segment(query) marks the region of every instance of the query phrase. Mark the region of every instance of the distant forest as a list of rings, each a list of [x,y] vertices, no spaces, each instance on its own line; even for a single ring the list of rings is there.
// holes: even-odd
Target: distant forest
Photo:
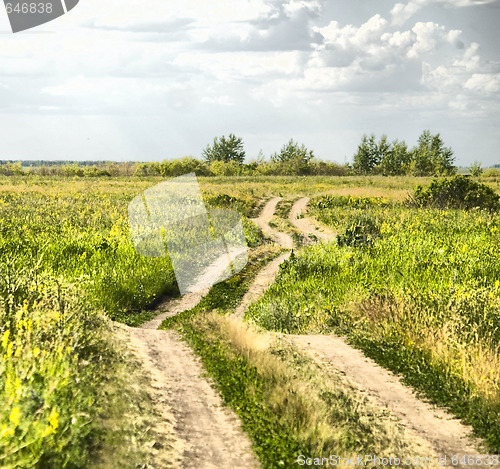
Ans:
[[[23,167],[35,167],[48,166],[46,167],[55,166],[72,165],[76,164],[80,166],[103,166],[114,162],[108,160],[94,161],[57,160],[0,160],[0,165],[5,165],[9,163],[11,164],[20,162]],[[130,161],[129,164],[133,164],[137,162]]]
[[[445,145],[439,134],[432,135],[428,129],[421,134],[416,145],[411,149],[404,141],[396,140],[389,142],[385,134],[377,141],[374,133],[370,136],[364,135],[353,157],[353,163],[339,164],[318,159],[311,150],[291,139],[278,151],[265,158],[261,151],[253,161],[245,162],[246,154],[242,139],[232,134],[227,137],[214,138],[212,145],[207,145],[199,159],[191,156],[159,162],[117,162],[106,160],[97,161],[93,160],[77,161],[69,160],[0,160],[0,175],[9,176],[35,175],[48,176],[77,177],[152,176],[174,177],[193,172],[200,176],[255,176],[278,175],[290,176],[313,175],[336,176],[359,175],[374,175],[395,176],[402,175],[425,176],[446,176],[456,174],[458,169],[454,164],[453,150]],[[472,176],[480,176],[484,171],[480,163],[476,162],[468,170]],[[500,164],[496,164],[491,168],[500,168]]]

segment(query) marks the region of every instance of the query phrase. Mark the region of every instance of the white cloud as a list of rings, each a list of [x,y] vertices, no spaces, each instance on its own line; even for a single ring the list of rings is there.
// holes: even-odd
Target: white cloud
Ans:
[[[478,53],[479,47],[479,43],[472,43],[467,49],[464,54],[460,59],[456,59],[452,64],[456,67],[460,67],[464,68],[468,72],[475,71],[479,69],[480,65],[480,57]]]
[[[464,86],[466,89],[483,94],[490,95],[494,93],[498,93],[500,90],[500,73],[494,74],[473,74],[471,78],[468,79]]]
[[[407,53],[408,58],[417,58],[426,53],[434,51],[443,44],[450,44],[456,46],[454,47],[462,48],[463,44],[460,39],[462,32],[458,30],[447,31],[445,27],[432,22],[417,22],[411,31],[414,33],[414,41]]]
[[[360,72],[364,73],[366,79],[373,80],[373,74],[365,72],[379,72],[385,75],[412,67],[412,63],[423,59],[428,56],[437,56],[442,48],[447,48],[448,53],[456,54],[455,50],[464,47],[461,37],[461,30],[448,30],[444,26],[431,22],[426,23],[418,22],[411,29],[404,31],[395,31],[383,17],[377,14],[360,26],[348,25],[342,26],[336,21],[332,21],[329,25],[315,30],[324,37],[323,43],[318,47],[310,62],[312,66],[339,67],[351,68],[354,74]],[[415,80],[408,80],[410,87]],[[397,76],[398,81],[402,76]]]
[[[288,14],[292,15],[302,10],[308,10],[312,12],[319,13],[321,10],[322,5],[320,1],[316,0],[311,0],[307,1],[301,0],[291,0],[288,2],[284,2],[283,8]]]
[[[489,4],[498,3],[498,0],[411,0],[407,4],[397,2],[391,11],[392,20],[393,24],[403,24],[419,11],[426,6],[434,4],[440,4],[447,7],[458,8],[484,5]]]
[[[333,45],[344,50],[355,48],[359,49],[367,46],[370,42],[379,38],[381,32],[388,23],[381,15],[377,14],[359,27],[348,25],[341,27],[337,21],[331,21],[328,26],[314,29],[324,37],[326,43]]]
[[[289,137],[308,133],[326,141],[333,127],[343,138],[346,127],[356,141],[361,134],[390,124],[431,128],[430,118],[440,125],[444,116],[475,115],[474,111],[489,113],[498,104],[500,67],[494,64],[495,54],[485,47],[481,58],[477,41],[483,43],[483,38],[465,25],[444,27],[438,14],[428,22],[412,22],[403,27],[395,24],[394,19],[409,17],[425,6],[434,3],[447,7],[477,5],[483,3],[464,0],[413,0],[395,5],[392,12],[374,9],[373,2],[361,2],[358,9],[338,1],[335,8],[324,0],[215,0],[211,2],[160,0],[131,0],[127,2],[86,0],[69,14],[31,34],[4,35],[0,44],[0,106],[4,116],[25,114],[33,124],[45,117],[62,116],[57,125],[63,127],[72,119],[107,117],[110,126],[119,120],[123,123],[108,145],[110,150],[126,137],[135,149],[125,154],[148,159],[143,150],[163,151],[166,138],[173,157],[185,151],[194,154],[215,136],[230,132],[253,134],[256,145],[275,139],[277,134]],[[99,132],[96,125],[87,131],[92,135]],[[15,149],[16,138],[12,137],[9,149]],[[93,152],[102,145],[102,139],[91,148]],[[12,119],[13,125],[21,127],[20,120]],[[75,138],[81,133],[67,131]],[[341,20],[345,15],[352,19],[348,22]],[[403,123],[411,115],[411,123]]]

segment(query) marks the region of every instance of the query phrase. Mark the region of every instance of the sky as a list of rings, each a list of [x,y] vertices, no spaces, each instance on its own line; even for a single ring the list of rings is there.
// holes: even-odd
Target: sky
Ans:
[[[75,8],[62,17],[34,29],[12,34],[5,10],[0,9],[0,159],[158,161],[191,155],[200,158],[203,150],[214,138],[232,133],[243,139],[248,161],[277,151],[291,139],[310,148],[319,159],[342,163],[351,162],[363,134],[387,135],[390,140],[404,140],[411,148],[425,129],[441,134],[446,146],[453,148],[457,165],[466,166],[478,160],[484,167],[500,163],[500,0],[241,0],[202,2],[198,0],[81,0]]]

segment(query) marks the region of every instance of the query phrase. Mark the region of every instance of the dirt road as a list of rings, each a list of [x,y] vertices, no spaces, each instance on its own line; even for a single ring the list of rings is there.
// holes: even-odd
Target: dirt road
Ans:
[[[261,467],[251,449],[251,444],[235,414],[223,405],[220,397],[203,374],[203,368],[193,353],[174,331],[156,331],[163,319],[196,305],[209,290],[188,294],[180,299],[168,301],[160,307],[163,313],[153,320],[136,329],[127,328],[134,349],[153,377],[153,399],[163,415],[154,431],[165,436],[166,446],[155,449],[155,468],[200,468],[204,469],[235,468],[256,468]],[[444,411],[422,401],[395,376],[349,345],[340,337],[328,335],[306,336],[286,335],[286,339],[314,358],[325,370],[345,375],[345,379],[379,406],[387,409],[404,424],[410,435],[434,452],[430,456],[477,454],[478,442],[468,438],[471,429],[463,425]],[[290,253],[286,253],[268,264],[256,277],[235,313],[236,320],[242,317],[247,307],[261,296],[276,277],[280,264]],[[290,222],[303,233],[314,234],[324,242],[334,234],[310,219],[299,217],[307,206],[308,198],[302,198],[295,203],[290,213]],[[273,198],[265,206],[261,214],[255,221],[265,234],[286,249],[293,249],[293,239],[288,235],[268,226],[280,198]]]
[[[170,432],[170,447],[161,449],[155,455],[154,467],[160,469],[173,467],[186,469],[259,468],[260,466],[251,448],[250,440],[242,430],[240,420],[229,408],[224,406],[220,396],[205,376],[202,365],[191,350],[175,332],[137,328],[130,331],[131,343],[153,378],[153,398],[156,409],[161,409],[163,416],[154,432]]]
[[[333,238],[336,234],[332,230],[325,226],[321,225],[312,218],[308,218],[303,216],[310,199],[307,196],[296,201],[289,212],[289,220],[295,227],[300,232],[304,234],[315,235],[320,241],[326,242]]]
[[[209,289],[205,288],[177,299],[165,302],[158,309],[164,311],[156,317],[139,328],[128,328],[131,344],[136,354],[152,377],[152,387],[149,392],[153,399],[155,408],[162,414],[153,431],[167,442],[165,447],[153,448],[154,468],[213,469],[232,468],[237,469],[261,467],[251,448],[251,443],[247,435],[242,431],[240,420],[232,410],[224,405],[218,392],[211,386],[211,382],[204,374],[203,368],[199,360],[176,332],[157,330],[163,319],[193,307],[206,295]],[[202,275],[199,286],[206,284],[206,275]]]
[[[366,394],[379,405],[390,410],[415,436],[423,439],[434,451],[433,457],[447,454],[449,459],[452,455],[466,455],[485,454],[479,452],[480,441],[469,437],[472,429],[456,419],[443,409],[438,408],[420,400],[411,389],[401,383],[399,378],[363,355],[363,353],[347,344],[343,338],[330,335],[286,335],[285,337],[316,360],[321,366],[335,373],[341,372],[351,384]],[[289,218],[291,223],[300,231],[307,234],[314,234],[323,241],[328,241],[335,233],[321,226],[313,220],[306,218],[299,218],[306,208],[309,198],[301,198],[292,207]],[[290,246],[291,236],[281,232],[280,236],[274,235],[276,239],[283,240],[283,246]],[[266,220],[271,219],[270,209],[276,206],[273,199],[265,208]],[[267,282],[273,282],[268,277]],[[254,292],[255,297],[259,294]]]

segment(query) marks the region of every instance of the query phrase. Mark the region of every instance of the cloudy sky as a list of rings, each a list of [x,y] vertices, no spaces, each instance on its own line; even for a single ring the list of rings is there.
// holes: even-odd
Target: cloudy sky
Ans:
[[[4,9],[0,13],[0,159],[160,160],[190,155],[199,157],[204,147],[217,136],[233,133],[243,138],[249,161],[261,151],[268,156],[291,138],[310,147],[320,159],[341,162],[350,162],[363,133],[387,134],[390,139],[404,139],[412,147],[423,129],[441,133],[446,145],[453,147],[459,165],[468,165],[477,159],[485,165],[500,163],[500,0],[411,0],[401,3],[394,0],[182,0],[80,0],[80,4],[65,16],[30,31],[12,34]]]

